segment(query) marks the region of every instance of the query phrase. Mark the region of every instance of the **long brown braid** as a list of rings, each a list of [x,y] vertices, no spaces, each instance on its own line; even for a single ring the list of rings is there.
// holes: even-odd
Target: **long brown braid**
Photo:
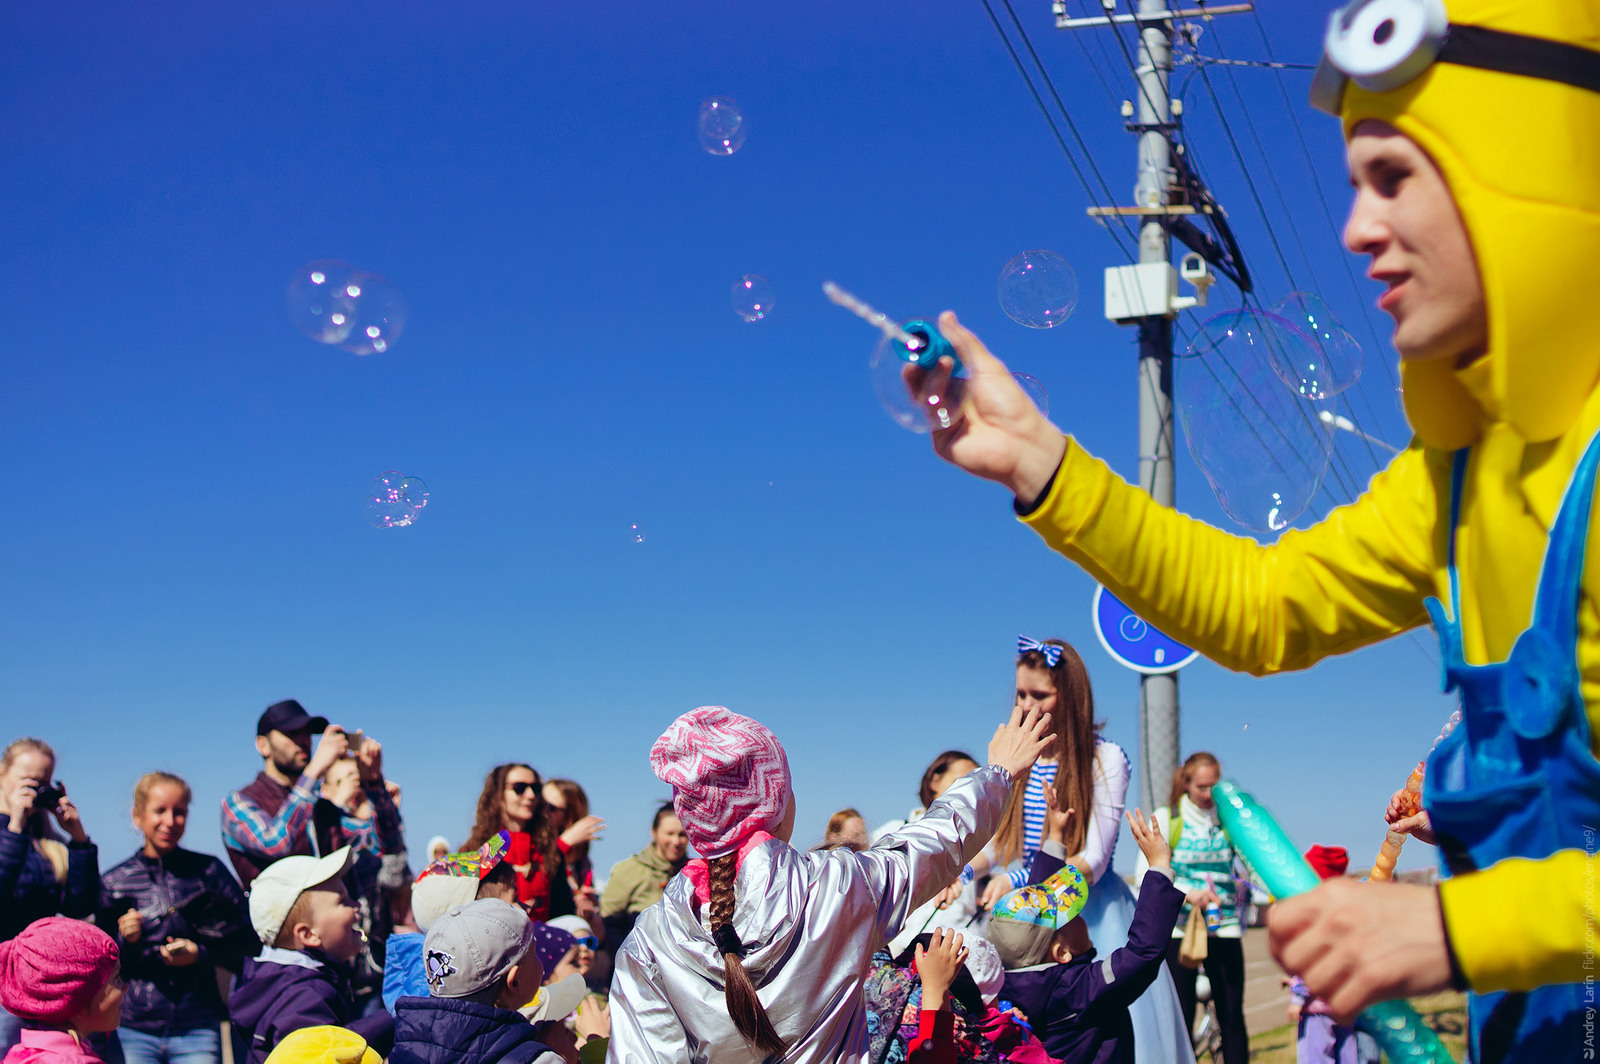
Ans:
[[[725,966],[725,999],[729,1014],[740,1034],[766,1057],[781,1055],[787,1048],[776,1032],[743,965],[740,955],[741,947],[731,925],[734,912],[737,853],[730,853],[708,860],[709,902],[707,910],[708,927],[722,954]]]

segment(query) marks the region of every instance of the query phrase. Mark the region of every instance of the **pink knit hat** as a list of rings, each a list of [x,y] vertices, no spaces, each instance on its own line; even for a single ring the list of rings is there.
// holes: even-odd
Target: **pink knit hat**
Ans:
[[[0,944],[0,1003],[6,1010],[25,1019],[54,1026],[63,1025],[84,1009],[116,974],[118,967],[118,951],[114,940],[93,925],[62,917],[49,917],[30,924],[16,937]]]
[[[733,852],[754,832],[776,826],[786,811],[791,781],[785,752],[775,735],[762,724],[721,707],[701,707],[680,716],[653,745],[650,757],[652,769],[660,779],[674,787],[674,808],[696,852],[709,859]]]

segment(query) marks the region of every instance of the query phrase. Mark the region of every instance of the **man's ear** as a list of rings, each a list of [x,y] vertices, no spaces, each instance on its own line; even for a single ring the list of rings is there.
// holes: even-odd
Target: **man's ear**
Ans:
[[[271,756],[271,749],[268,737],[258,735],[255,740],[255,744],[259,755],[264,759]]]

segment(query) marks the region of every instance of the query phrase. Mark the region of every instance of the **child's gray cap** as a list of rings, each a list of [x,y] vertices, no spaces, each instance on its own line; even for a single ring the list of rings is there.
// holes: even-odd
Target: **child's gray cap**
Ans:
[[[432,996],[447,998],[466,998],[478,995],[496,986],[511,968],[520,963],[533,947],[535,941],[533,924],[521,909],[502,900],[489,898],[454,907],[433,923],[424,939],[424,961],[426,977]]]

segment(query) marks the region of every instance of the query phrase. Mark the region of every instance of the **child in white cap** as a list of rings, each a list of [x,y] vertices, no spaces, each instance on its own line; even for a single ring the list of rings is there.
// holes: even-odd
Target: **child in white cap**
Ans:
[[[874,951],[899,930],[908,913],[949,884],[992,836],[1015,781],[1031,767],[1045,746],[1048,716],[1016,710],[990,743],[988,764],[951,787],[919,820],[891,833],[862,853],[846,849],[801,853],[788,844],[796,814],[786,755],[771,730],[722,707],[702,707],[679,718],[652,748],[651,764],[658,777],[674,787],[674,808],[700,858],[670,882],[661,901],[642,913],[617,958],[613,981],[609,1059],[634,1064],[658,1061],[748,1062],[782,1055],[786,1064],[864,1061],[868,1047],[863,989]]]
[[[393,1019],[386,1010],[359,1017],[346,968],[364,947],[358,927],[359,912],[346,891],[342,878],[352,856],[347,846],[324,857],[288,856],[269,866],[253,882],[249,897],[250,920],[264,946],[257,958],[247,960],[229,1001],[230,1020],[249,1038],[249,1051],[244,1064],[262,1064],[281,1039],[295,1030],[323,1025],[344,1026],[361,1035],[375,1051],[384,1056],[392,1043]]]

